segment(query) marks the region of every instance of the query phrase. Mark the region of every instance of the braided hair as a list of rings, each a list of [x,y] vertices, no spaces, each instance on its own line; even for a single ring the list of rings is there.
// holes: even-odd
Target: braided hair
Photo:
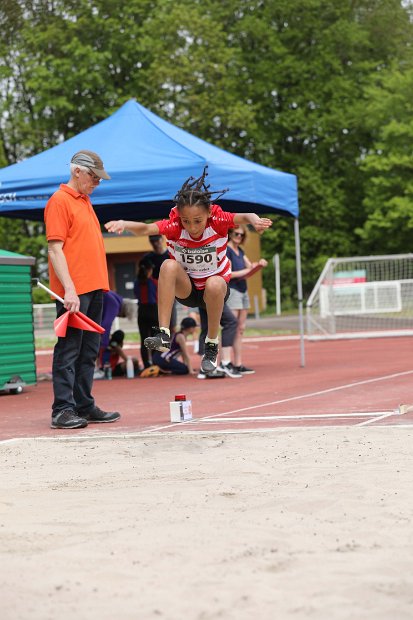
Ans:
[[[207,170],[208,166],[206,165],[201,176],[199,178],[189,177],[178,191],[174,198],[178,210],[186,206],[197,206],[204,207],[207,211],[210,207],[212,196],[217,193],[216,200],[230,190],[226,189],[217,191],[209,191],[210,185],[206,185],[205,180],[208,174]]]

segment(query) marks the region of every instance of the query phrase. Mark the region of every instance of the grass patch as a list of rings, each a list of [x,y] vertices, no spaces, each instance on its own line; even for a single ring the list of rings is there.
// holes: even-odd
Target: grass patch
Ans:
[[[280,330],[268,329],[250,328],[246,328],[243,334],[247,337],[252,337],[279,336],[283,336],[294,335],[299,332],[292,330]]]

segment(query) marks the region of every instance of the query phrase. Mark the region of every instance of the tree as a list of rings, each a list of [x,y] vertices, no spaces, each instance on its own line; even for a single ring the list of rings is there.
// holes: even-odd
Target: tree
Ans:
[[[304,293],[309,294],[326,257],[359,253],[361,237],[366,248],[374,228],[365,227],[366,213],[372,222],[373,187],[384,182],[380,168],[372,169],[373,157],[385,135],[379,135],[381,76],[403,75],[411,54],[412,29],[411,8],[401,0],[295,0],[224,0],[130,0],[121,3],[110,0],[3,0],[0,16],[4,36],[0,45],[0,159],[2,146],[8,164],[67,139],[104,118],[131,97],[173,123],[218,146],[268,166],[297,174],[299,186]],[[273,240],[281,256],[288,290],[295,290],[294,247],[291,222],[277,219],[277,232]],[[398,121],[409,125],[406,106]],[[394,196],[395,186],[388,187],[389,201]],[[264,244],[264,251],[274,253],[274,247]],[[408,175],[398,177],[404,185]],[[405,198],[402,192],[394,197]]]
[[[28,256],[34,256],[37,260],[36,264],[33,268],[33,277],[37,277],[48,280],[47,267],[47,246],[44,233],[44,227],[43,223],[36,223],[24,220],[4,219],[0,222],[0,248],[10,251]]]
[[[361,166],[368,180],[364,202],[367,215],[364,225],[357,230],[366,253],[379,254],[411,252],[413,227],[413,162],[412,153],[413,131],[413,105],[412,101],[413,83],[413,62],[402,70],[384,72],[369,91],[370,99],[366,111],[365,122],[371,126],[377,137],[371,149],[361,161]]]

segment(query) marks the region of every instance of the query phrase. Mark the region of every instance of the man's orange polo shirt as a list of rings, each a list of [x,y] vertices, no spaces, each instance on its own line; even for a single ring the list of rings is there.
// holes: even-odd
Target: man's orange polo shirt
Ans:
[[[46,236],[48,241],[54,240],[63,242],[63,252],[66,258],[70,275],[75,286],[78,295],[100,289],[109,290],[106,257],[100,225],[91,203],[89,196],[77,192],[67,185],[63,183],[58,190],[54,193],[46,204],[44,217],[46,226]],[[54,271],[53,267],[49,258],[49,266],[50,288],[60,296],[64,298],[64,290]]]

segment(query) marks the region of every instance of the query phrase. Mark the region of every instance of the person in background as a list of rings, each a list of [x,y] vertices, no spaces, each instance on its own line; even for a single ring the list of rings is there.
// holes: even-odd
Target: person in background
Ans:
[[[221,363],[217,368],[214,373],[207,375],[200,370],[198,377],[199,379],[212,378],[223,378],[228,375],[231,378],[242,378],[243,375],[230,363],[223,364],[223,356],[227,351],[231,352],[237,330],[238,320],[225,302],[220,322],[221,328]],[[199,337],[199,344],[198,353],[203,356],[205,338],[207,333],[208,325],[208,319],[206,310],[199,308],[201,331]]]
[[[250,270],[257,265],[266,266],[268,262],[264,259],[260,259],[257,263],[253,263],[249,260],[241,246],[246,238],[246,230],[245,226],[239,225],[229,231],[229,239],[227,247],[227,256],[231,262],[231,278],[229,283],[230,293],[227,304],[234,314],[237,320],[237,329],[233,344],[234,363],[231,365],[231,349],[223,347],[221,364],[220,368],[225,369],[226,367],[233,368],[241,374],[252,374],[256,371],[242,364],[242,342],[248,311],[250,304],[247,288],[246,277]]]
[[[160,279],[159,278],[160,269],[164,261],[170,258],[168,250],[165,245],[163,236],[159,234],[155,235],[149,235],[149,240],[154,250],[144,255],[143,260],[147,260],[151,262],[153,266],[153,270],[152,277],[156,280]],[[170,328],[171,334],[175,331],[177,323],[177,304],[174,302],[171,315]],[[153,325],[153,327],[159,326],[157,320]]]
[[[153,272],[152,277],[158,280],[159,278],[159,274],[162,263],[169,258],[169,253],[165,245],[163,236],[158,234],[159,235],[151,235],[148,237],[153,249],[152,251],[147,253],[143,256],[142,260],[146,260],[153,265]]]
[[[88,150],[81,150],[72,157],[70,164],[70,179],[55,192],[47,202],[44,215],[48,245],[50,288],[64,300],[55,302],[58,318],[66,311],[73,313],[80,311],[99,324],[102,317],[103,292],[109,290],[106,257],[100,225],[92,206],[89,196],[103,179],[110,179],[98,154]],[[97,406],[92,395],[93,377],[100,341],[100,333],[68,327],[66,337],[59,337],[54,349],[52,370],[54,399],[52,406],[51,428],[60,429],[84,428],[90,423],[101,423],[114,422],[120,418],[120,412],[105,412]]]
[[[147,254],[139,263],[137,276],[134,286],[134,294],[138,301],[137,318],[141,344],[140,350],[143,366],[147,368],[152,365],[152,359],[148,350],[144,345],[144,340],[151,335],[153,327],[158,326],[157,284],[157,280],[153,276],[154,267]]]
[[[196,374],[193,368],[186,343],[187,336],[193,334],[198,325],[192,317],[186,317],[181,321],[180,330],[172,336],[171,347],[168,351],[162,353],[158,351],[154,351],[152,355],[153,361],[163,372],[177,375]],[[176,358],[181,356],[182,362]]]
[[[125,299],[115,291],[110,290],[104,293],[103,298],[103,308],[101,325],[105,330],[101,337],[99,355],[97,361],[97,367],[94,373],[94,379],[100,379],[104,378],[103,367],[105,363],[109,362],[109,353],[107,352],[109,345],[111,331],[114,320],[118,317],[122,318],[125,317],[132,321],[136,314],[136,303],[129,299]]]
[[[127,373],[127,362],[128,358],[123,349],[125,333],[121,330],[116,330],[110,337],[108,345],[106,349],[102,349],[101,356],[101,367],[103,367],[105,363],[109,363],[112,371],[112,377],[124,377]],[[135,377],[139,375],[141,370],[137,359],[133,357],[132,358],[134,369],[134,375]],[[104,362],[103,359],[108,359],[108,362]]]

